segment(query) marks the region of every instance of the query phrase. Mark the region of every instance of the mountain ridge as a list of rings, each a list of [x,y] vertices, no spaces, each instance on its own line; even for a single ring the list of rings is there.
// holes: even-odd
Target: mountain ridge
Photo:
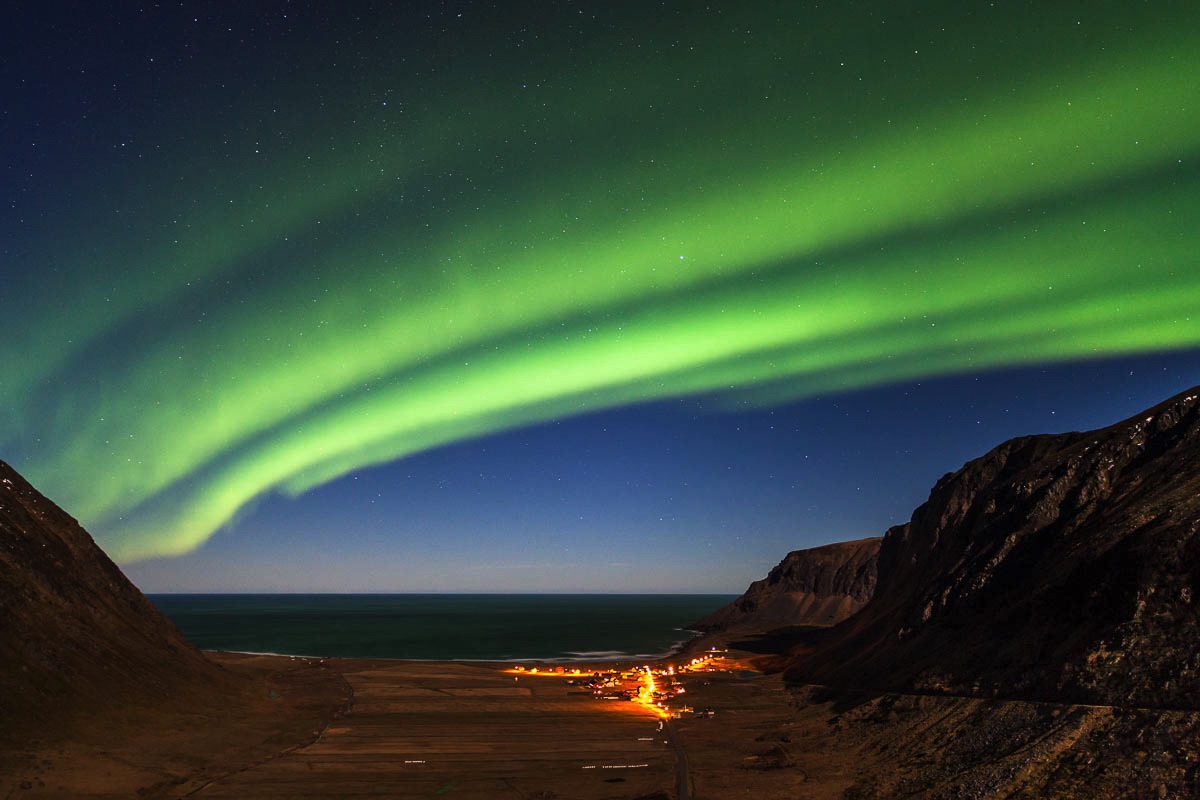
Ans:
[[[47,499],[7,463],[0,461],[0,587],[0,675],[4,675],[5,691],[0,694],[0,738],[27,735],[31,719],[43,733],[52,733],[84,711],[89,714],[130,705],[151,704],[201,686],[215,687],[227,679],[222,669],[205,658],[132,584],[72,516]]]
[[[1200,668],[1188,643],[1200,641],[1200,446],[1200,386],[1181,393],[1127,419],[1096,431],[1026,436],[1012,439],[939,479],[909,522],[889,529],[880,546],[876,592],[858,614],[831,629],[806,636],[785,659],[785,676],[792,681],[864,688],[1162,708],[1200,708]]]
[[[869,600],[874,591],[876,579],[876,561],[881,537],[874,537],[791,551],[762,579],[753,582],[738,599],[687,627],[710,634],[735,629],[759,632],[792,625],[829,626],[849,618]]]

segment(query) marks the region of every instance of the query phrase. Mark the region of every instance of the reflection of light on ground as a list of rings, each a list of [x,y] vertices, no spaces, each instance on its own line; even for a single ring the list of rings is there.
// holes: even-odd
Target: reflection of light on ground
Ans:
[[[659,717],[670,717],[670,712],[658,702],[656,697],[657,687],[653,672],[649,666],[641,668],[641,682],[636,699],[639,704]]]
[[[564,668],[534,667],[516,666],[502,671],[511,674],[550,677],[578,677],[590,674],[594,674],[592,670],[585,671],[579,668]]]
[[[631,703],[606,703],[605,708],[615,710],[646,711],[658,718],[664,719],[693,711],[687,706],[671,707],[670,703],[686,693],[686,689],[679,681],[686,673],[733,669],[741,666],[738,661],[728,660],[725,652],[714,650],[678,663],[662,663],[631,668],[621,668],[611,664],[568,668],[564,667],[519,665],[503,670],[519,681],[521,677],[566,679],[568,684],[591,688],[594,696],[604,700],[627,700]]]

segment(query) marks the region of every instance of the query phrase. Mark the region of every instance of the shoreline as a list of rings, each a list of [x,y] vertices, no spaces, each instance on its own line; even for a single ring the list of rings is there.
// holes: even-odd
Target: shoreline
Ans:
[[[357,656],[286,653],[267,651],[233,650],[210,648],[199,649],[201,653],[229,654],[317,660],[350,660],[421,663],[502,664],[544,663],[553,664],[619,663],[627,661],[654,662],[682,656],[688,647],[704,637],[704,633],[697,633],[693,638],[677,641],[665,652],[654,654],[635,654],[613,651],[580,652],[577,657],[539,657],[535,656],[496,658],[417,658],[397,656]],[[607,652],[614,654],[610,656],[601,655]]]

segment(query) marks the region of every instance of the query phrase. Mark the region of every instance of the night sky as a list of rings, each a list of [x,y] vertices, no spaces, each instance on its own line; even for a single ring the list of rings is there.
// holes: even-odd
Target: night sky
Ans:
[[[740,591],[792,549],[872,535],[906,519],[938,477],[1013,435],[1096,428],[1200,382],[1200,23],[1194,2],[417,2],[21,3],[0,13],[0,455],[79,520],[145,591]]]

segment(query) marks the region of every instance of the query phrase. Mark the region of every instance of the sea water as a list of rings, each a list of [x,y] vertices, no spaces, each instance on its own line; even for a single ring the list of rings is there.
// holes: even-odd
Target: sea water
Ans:
[[[663,656],[693,635],[685,627],[736,598],[732,595],[622,595],[274,594],[154,594],[149,599],[200,649],[333,657],[415,659],[426,660],[521,660],[582,661]]]

